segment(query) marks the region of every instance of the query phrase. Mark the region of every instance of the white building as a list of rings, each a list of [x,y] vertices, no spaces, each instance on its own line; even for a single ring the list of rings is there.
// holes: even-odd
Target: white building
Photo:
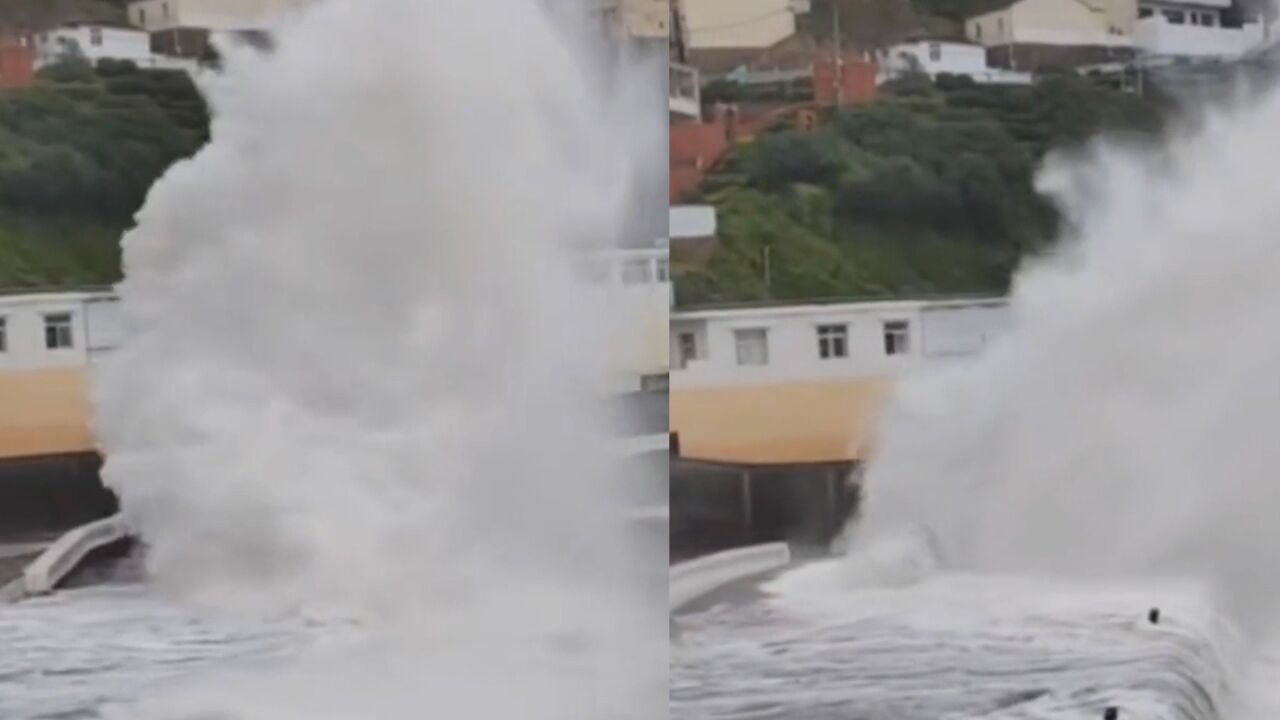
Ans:
[[[967,76],[976,82],[986,84],[1028,84],[1032,82],[1031,74],[995,68],[988,66],[986,47],[973,43],[943,40],[921,40],[897,44],[880,52],[879,70],[881,82],[915,72],[922,73],[935,80],[940,75]]]
[[[663,241],[648,249],[626,249],[597,254],[585,259],[581,267],[581,279],[599,292],[593,299],[608,311],[610,363],[618,380],[619,389],[647,388],[663,383],[668,371],[669,351],[667,345],[672,289],[667,242]]]
[[[837,380],[893,376],[928,362],[975,354],[1004,331],[1010,319],[1004,299],[974,300],[854,302],[823,304],[777,305],[704,309],[672,312],[670,327],[672,390],[704,387]]]
[[[691,67],[674,62],[669,62],[669,120],[681,119],[694,120],[701,118],[700,84],[697,70]]]
[[[968,39],[987,48],[989,64],[1011,69],[1027,71],[1050,65],[1076,66],[1085,64],[1128,60],[1134,52],[1132,35],[1137,11],[1136,0],[1016,0],[1006,6],[965,20],[965,34]]]
[[[59,293],[0,296],[0,373],[35,371],[87,365],[94,355],[114,347],[119,337],[114,295],[104,292]]]
[[[90,365],[100,354],[114,347],[118,339],[117,307],[110,294],[97,292],[0,295],[0,463],[17,458],[32,458],[74,456],[94,451],[88,395]]]
[[[144,31],[132,28],[108,26],[97,24],[74,24],[60,27],[40,34],[35,38],[36,54],[36,66],[41,67],[71,57],[82,58],[94,64],[103,59],[126,60],[142,66],[150,65],[152,60],[149,35]]]
[[[1144,58],[1151,60],[1170,59],[1235,59],[1264,44],[1266,33],[1262,22],[1257,19],[1246,20],[1241,23],[1233,23],[1227,13],[1232,9],[1231,0],[1198,0],[1194,3],[1176,2],[1140,2],[1138,9],[1138,18],[1134,30],[1134,43]]]
[[[1253,12],[1240,7],[1240,0],[1017,0],[1010,5],[966,20],[966,37],[988,49],[988,62],[1010,68],[1028,70],[1048,64],[1091,65],[1127,62],[1132,56],[1144,61],[1191,59],[1235,59],[1265,43],[1266,31]]]

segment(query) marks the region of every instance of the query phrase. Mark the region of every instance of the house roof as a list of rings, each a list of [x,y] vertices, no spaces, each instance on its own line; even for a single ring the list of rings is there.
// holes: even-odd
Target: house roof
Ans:
[[[678,433],[681,457],[723,463],[759,465],[781,465],[857,461],[867,459],[876,417],[888,398],[891,384],[887,378],[865,378],[674,390],[670,394],[670,422],[672,432]]]
[[[882,296],[847,296],[823,298],[791,299],[781,299],[704,304],[680,307],[672,311],[672,320],[693,320],[737,314],[755,316],[770,314],[800,314],[820,311],[843,305],[856,305],[861,310],[890,309],[913,305],[932,309],[1008,305],[1007,298],[983,294],[952,295]]]

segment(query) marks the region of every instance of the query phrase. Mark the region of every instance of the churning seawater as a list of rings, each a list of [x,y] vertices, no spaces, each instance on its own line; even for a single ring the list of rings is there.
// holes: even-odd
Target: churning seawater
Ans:
[[[574,0],[319,0],[280,31],[270,52],[226,47],[222,71],[204,87],[213,111],[210,145],[160,179],[123,242],[120,345],[94,369],[92,400],[106,483],[120,495],[123,515],[147,545],[145,586],[77,591],[0,610],[1,720],[23,720],[92,711],[113,719],[353,720],[428,717],[649,720],[665,712],[666,606],[644,574],[664,557],[641,538],[617,478],[626,472],[602,402],[611,378],[604,307],[573,271],[584,255],[628,244],[642,162],[660,163],[664,47],[649,64],[603,34],[599,8]],[[321,612],[320,638],[334,637],[333,617],[350,618],[360,629],[347,643],[314,642],[306,619]]]
[[[0,608],[0,718],[7,720],[62,720],[125,717],[123,706],[173,686],[177,682],[196,679],[219,668],[271,667],[323,638],[333,639],[333,628],[298,618],[278,621],[233,619],[195,611],[140,584],[79,589]]]

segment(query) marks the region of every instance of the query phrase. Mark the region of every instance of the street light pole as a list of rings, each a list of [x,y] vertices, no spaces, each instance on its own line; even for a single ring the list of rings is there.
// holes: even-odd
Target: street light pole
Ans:
[[[837,108],[843,105],[843,59],[841,38],[839,4],[838,0],[830,0],[832,9],[834,72],[835,94],[835,104]]]

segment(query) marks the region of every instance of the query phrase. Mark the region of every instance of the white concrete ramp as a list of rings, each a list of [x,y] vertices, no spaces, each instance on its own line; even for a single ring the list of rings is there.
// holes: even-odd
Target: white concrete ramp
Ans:
[[[15,601],[26,597],[37,596],[51,593],[94,551],[130,537],[130,531],[121,517],[117,515],[76,528],[64,534],[45,549],[25,570],[21,578],[0,589],[0,601]]]

